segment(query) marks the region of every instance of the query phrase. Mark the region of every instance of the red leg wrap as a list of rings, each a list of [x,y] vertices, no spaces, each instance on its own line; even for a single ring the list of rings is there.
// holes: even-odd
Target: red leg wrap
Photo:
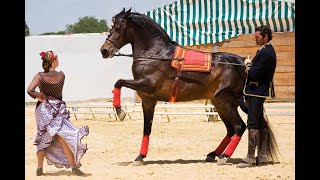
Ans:
[[[176,102],[176,96],[171,96],[169,102]]]
[[[142,139],[141,150],[140,149],[140,154],[146,156],[148,152],[149,140],[149,135],[144,135]]]
[[[117,88],[114,88],[113,92],[112,90],[113,96],[113,105],[116,109],[117,108],[121,106],[121,101],[120,103],[121,99],[121,89]]]
[[[241,139],[241,137],[237,135],[234,135],[231,139],[231,141],[224,152],[224,154],[228,155],[230,158],[236,148]]]
[[[217,156],[220,156],[226,148],[230,142],[231,141],[231,137],[229,136],[225,136],[225,137],[221,142],[217,148],[214,150],[216,151],[214,151]]]

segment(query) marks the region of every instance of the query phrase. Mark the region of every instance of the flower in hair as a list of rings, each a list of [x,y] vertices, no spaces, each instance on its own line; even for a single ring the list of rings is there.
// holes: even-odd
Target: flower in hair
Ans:
[[[42,57],[44,57],[46,54],[46,52],[41,52],[40,55]]]

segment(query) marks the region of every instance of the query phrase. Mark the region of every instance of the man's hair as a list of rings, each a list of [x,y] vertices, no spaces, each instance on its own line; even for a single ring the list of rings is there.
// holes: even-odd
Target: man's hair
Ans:
[[[272,41],[272,33],[271,29],[267,26],[265,25],[263,25],[258,27],[254,30],[257,32],[258,31],[262,32],[260,33],[264,38],[265,34],[267,34],[268,38],[268,43],[271,39]]]

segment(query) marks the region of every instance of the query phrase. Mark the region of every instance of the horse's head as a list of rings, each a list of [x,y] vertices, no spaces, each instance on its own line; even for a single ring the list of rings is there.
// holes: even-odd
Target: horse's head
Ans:
[[[121,12],[116,15],[112,17],[112,24],[111,28],[110,33],[106,39],[100,50],[103,58],[112,58],[117,51],[125,45],[129,43],[127,28],[127,19],[129,16],[131,11],[131,7],[128,11],[125,11],[125,7]]]

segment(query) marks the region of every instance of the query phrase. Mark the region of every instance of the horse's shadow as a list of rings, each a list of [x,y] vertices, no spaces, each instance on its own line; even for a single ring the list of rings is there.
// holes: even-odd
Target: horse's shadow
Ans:
[[[166,160],[148,161],[144,161],[143,163],[144,165],[153,164],[189,164],[202,163],[206,163],[205,160],[190,160],[179,159],[175,160]],[[231,158],[227,160],[227,165],[237,164],[241,162],[243,160],[240,158]],[[120,162],[115,164],[122,166],[126,166],[131,165],[134,163],[132,162]],[[217,161],[218,160],[214,160],[214,161],[210,163],[216,163]],[[206,162],[209,163],[211,162]]]
[[[50,172],[44,172],[43,176],[73,176],[70,170],[58,170],[60,171]],[[93,175],[89,173],[83,173],[85,174],[79,177],[87,177]]]

